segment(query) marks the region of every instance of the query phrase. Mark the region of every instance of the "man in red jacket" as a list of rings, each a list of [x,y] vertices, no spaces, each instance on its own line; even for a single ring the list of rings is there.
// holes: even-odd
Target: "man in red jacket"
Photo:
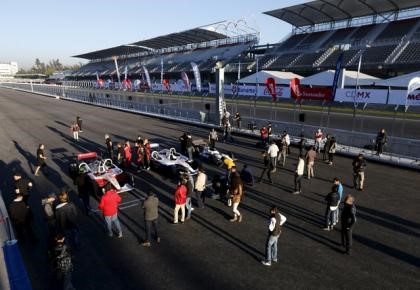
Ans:
[[[98,207],[103,213],[107,227],[108,231],[108,236],[113,237],[112,224],[114,224],[117,229],[119,238],[122,238],[122,232],[120,223],[118,217],[118,206],[121,202],[121,198],[111,184],[112,183],[108,183],[105,187],[106,192],[102,197],[98,206]]]
[[[176,189],[175,194],[175,199],[174,220],[174,224],[178,224],[178,217],[179,209],[181,209],[181,223],[183,223],[185,219],[185,206],[187,197],[187,193],[186,180],[182,179],[181,180]]]

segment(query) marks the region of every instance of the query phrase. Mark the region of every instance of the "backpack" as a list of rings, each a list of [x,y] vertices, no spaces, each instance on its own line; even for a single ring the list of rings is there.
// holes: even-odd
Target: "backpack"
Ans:
[[[55,259],[55,263],[56,269],[57,271],[63,273],[67,273],[73,270],[73,266],[71,257],[69,253],[67,251],[65,247],[66,246],[62,246],[60,252]]]

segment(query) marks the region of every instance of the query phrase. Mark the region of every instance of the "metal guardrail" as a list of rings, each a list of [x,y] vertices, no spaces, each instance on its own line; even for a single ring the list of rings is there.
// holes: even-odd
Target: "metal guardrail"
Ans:
[[[345,154],[354,155],[363,152],[376,161],[388,163],[419,169],[420,167],[420,140],[394,137],[389,137],[386,148],[386,153],[380,157],[373,155],[374,151],[367,148],[373,146],[376,135],[367,133],[355,132],[343,130],[289,122],[273,121],[266,119],[259,119],[248,117],[242,117],[242,124],[252,123],[258,128],[266,126],[268,121],[271,121],[274,133],[280,133],[285,130],[292,136],[300,136],[302,131],[310,143],[312,138],[313,134],[318,128],[322,128],[324,132],[335,136],[339,147],[339,152]],[[211,127],[218,127],[218,125],[211,124],[207,124],[208,119],[207,112],[191,109],[174,108],[167,105],[146,104],[127,100],[130,93],[119,92],[114,94],[108,91],[92,93],[92,90],[83,90],[79,88],[51,85],[19,84],[3,84],[4,87],[31,92],[64,99],[132,112],[183,122],[196,125]],[[258,131],[242,130],[233,130],[238,133],[255,136],[258,136]]]
[[[1,189],[0,192],[0,235],[1,247],[3,248],[6,242],[14,239],[14,234],[8,214],[5,204],[3,199]],[[6,264],[3,250],[0,250],[0,289],[9,290],[10,286]]]

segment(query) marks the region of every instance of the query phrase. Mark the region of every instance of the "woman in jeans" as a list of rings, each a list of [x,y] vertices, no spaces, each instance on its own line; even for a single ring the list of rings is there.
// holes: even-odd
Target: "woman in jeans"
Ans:
[[[235,175],[232,179],[231,188],[230,190],[232,195],[232,207],[234,215],[234,216],[230,221],[230,222],[234,222],[236,221],[241,222],[243,218],[243,215],[238,211],[238,207],[242,197],[243,193],[243,183],[239,175]]]

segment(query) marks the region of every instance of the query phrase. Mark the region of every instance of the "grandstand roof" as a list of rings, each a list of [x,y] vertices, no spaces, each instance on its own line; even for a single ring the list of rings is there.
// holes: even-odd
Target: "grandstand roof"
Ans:
[[[265,12],[264,13],[289,23],[296,27],[312,25],[323,23],[338,21],[359,17],[379,14],[406,9],[420,7],[420,0],[315,0],[317,1],[308,2],[288,7]]]
[[[377,86],[384,86],[389,87],[387,86],[394,87],[400,87],[407,88],[409,83],[413,77],[420,77],[420,71],[419,71],[411,73],[407,74],[406,74],[391,78],[379,81],[374,84]]]
[[[266,82],[267,78],[271,78],[270,77],[274,78],[277,85],[283,84],[284,85],[289,85],[291,79],[297,78],[301,80],[302,76],[295,74],[291,72],[273,71],[267,71],[263,70],[258,72],[258,82],[259,84],[263,84]],[[257,73],[253,74],[239,80],[238,79],[238,83],[248,83],[255,84],[257,81]]]
[[[324,86],[332,86],[335,73],[335,70],[328,70],[303,78],[300,83],[303,85]],[[362,73],[359,73],[358,85],[362,86],[365,85],[369,86],[382,79],[377,78],[373,76]],[[357,78],[357,71],[353,71],[345,70],[345,74],[344,85],[347,86],[356,86]]]
[[[224,39],[229,36],[216,32],[201,28],[195,28],[188,30],[170,34],[136,42],[126,45],[122,45],[110,48],[73,56],[75,57],[87,59],[91,60],[105,58],[113,56],[123,55],[156,50],[171,47],[181,46],[189,44],[205,42],[215,40]]]

